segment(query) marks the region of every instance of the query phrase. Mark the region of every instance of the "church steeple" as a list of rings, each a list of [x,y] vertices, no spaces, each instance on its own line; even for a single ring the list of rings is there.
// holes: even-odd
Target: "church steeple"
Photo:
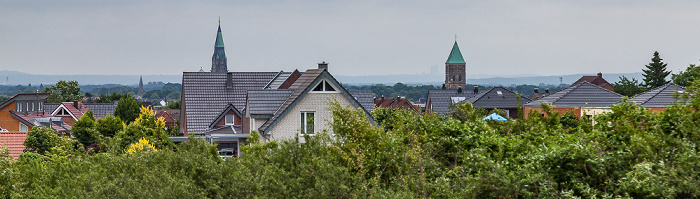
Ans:
[[[456,39],[455,42],[448,58],[445,64],[446,69],[445,74],[446,74],[445,83],[445,89],[466,89],[466,63],[459,49]]]
[[[144,92],[143,85],[142,76],[140,76],[139,87],[139,91],[137,92],[142,93]]]
[[[228,72],[227,67],[227,58],[225,54],[224,45],[224,43],[220,26],[220,21],[215,42],[215,46],[214,53],[212,57],[212,65],[211,72],[221,72],[223,73]]]

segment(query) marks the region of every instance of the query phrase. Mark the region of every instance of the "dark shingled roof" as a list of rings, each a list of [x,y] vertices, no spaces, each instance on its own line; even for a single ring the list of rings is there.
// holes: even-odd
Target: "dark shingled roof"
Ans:
[[[240,125],[226,125],[228,126],[224,126],[216,127],[212,129],[209,129],[203,133],[206,134],[240,134],[242,133],[242,129]]]
[[[248,106],[245,110],[252,115],[273,115],[284,103],[290,96],[295,90],[281,89],[267,89],[265,90],[252,90],[248,91]]]
[[[640,94],[629,100],[642,106],[647,107],[665,107],[681,101],[674,96],[676,93],[681,94],[685,92],[685,88],[672,83],[668,83],[658,87]]]
[[[221,73],[199,72],[183,72],[183,105],[185,109],[187,130],[188,132],[202,133],[208,126],[228,104],[232,104],[240,111],[245,105],[245,99],[248,90],[256,90],[263,89],[280,72],[237,72]],[[226,84],[227,78],[227,74],[232,74],[232,88],[227,88]]]
[[[473,97],[468,99],[468,102],[472,103],[476,107],[491,108],[508,109],[512,109],[517,108],[518,102],[515,93],[509,90],[502,87],[495,87],[487,90],[478,94]],[[520,96],[521,100],[521,104],[526,104],[532,101],[528,98]]]
[[[95,118],[103,118],[109,115],[113,115],[114,112],[116,108],[117,104],[113,103],[87,103],[86,102],[85,107],[93,111],[93,114]]]
[[[622,95],[585,81],[582,81],[560,91],[544,97],[536,101],[527,104],[524,106],[534,107],[538,107],[543,103],[554,105],[558,107],[602,107],[620,103]]]
[[[427,105],[432,106],[427,108],[431,108],[432,111],[440,115],[443,115],[449,112],[449,109],[452,104],[457,102],[466,100],[476,95],[473,90],[465,90],[461,93],[458,93],[458,90],[452,89],[447,89],[443,90],[429,90],[428,94]]]
[[[363,90],[349,90],[350,94],[361,104],[363,108],[369,112],[373,111],[374,107],[374,100],[373,95],[371,91]]]
[[[264,88],[267,89],[278,89],[287,79],[292,73],[293,72],[280,72],[277,76],[268,83]]]

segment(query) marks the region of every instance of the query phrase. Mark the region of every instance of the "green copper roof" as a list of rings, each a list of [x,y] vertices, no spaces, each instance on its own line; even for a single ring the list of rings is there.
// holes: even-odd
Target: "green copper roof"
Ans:
[[[222,35],[220,25],[217,32],[217,39],[216,37],[215,47],[224,47],[224,43]]]
[[[457,42],[455,41],[451,52],[445,64],[466,64],[459,49]]]
[[[199,72],[204,72],[201,66]]]

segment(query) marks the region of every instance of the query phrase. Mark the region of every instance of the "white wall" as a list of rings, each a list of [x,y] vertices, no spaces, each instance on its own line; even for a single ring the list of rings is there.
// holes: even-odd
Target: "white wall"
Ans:
[[[270,140],[278,140],[293,139],[298,135],[303,142],[303,135],[299,135],[301,124],[301,112],[313,111],[315,119],[315,132],[317,133],[322,132],[325,128],[330,134],[332,131],[329,124],[332,120],[332,116],[331,111],[327,109],[329,100],[337,100],[340,105],[344,107],[354,107],[349,99],[345,97],[342,93],[316,93],[310,92],[299,101],[299,103],[290,110],[284,118],[281,118],[277,125],[270,131]]]

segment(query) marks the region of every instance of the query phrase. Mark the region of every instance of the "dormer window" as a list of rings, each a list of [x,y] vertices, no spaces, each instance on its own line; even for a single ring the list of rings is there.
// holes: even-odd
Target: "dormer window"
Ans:
[[[338,91],[328,82],[329,81],[323,80],[315,87],[314,87],[313,91],[316,92],[334,92]]]
[[[66,110],[61,108],[57,113],[56,116],[70,116],[70,115]]]
[[[226,115],[225,116],[225,125],[234,125],[235,121],[235,119],[233,118],[235,118],[233,114],[228,114]]]

